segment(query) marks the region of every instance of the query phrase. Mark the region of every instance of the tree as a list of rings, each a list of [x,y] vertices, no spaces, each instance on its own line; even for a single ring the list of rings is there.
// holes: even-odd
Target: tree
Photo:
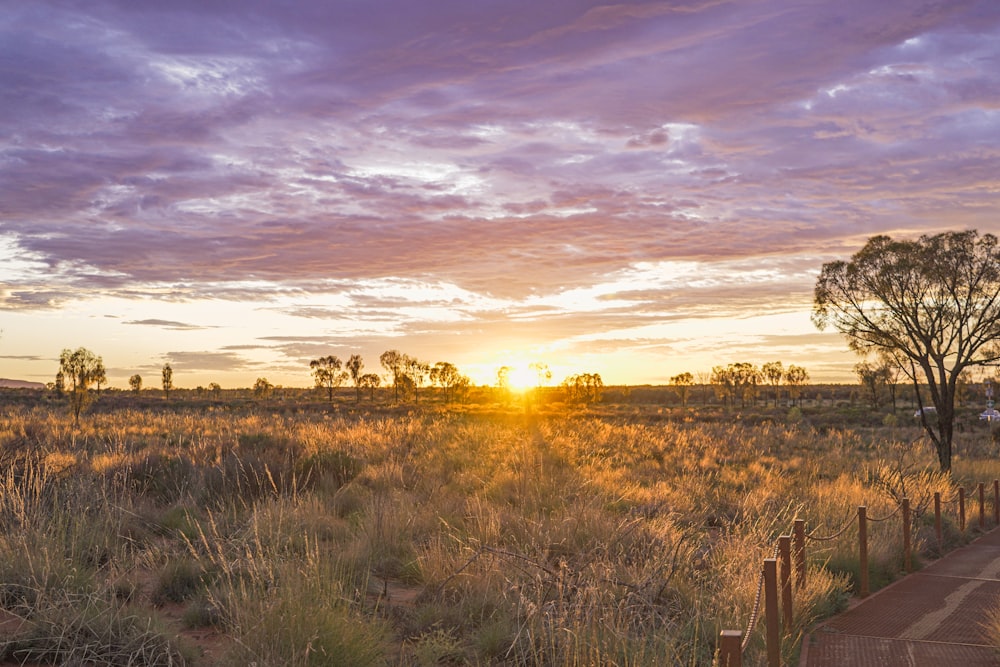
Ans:
[[[397,350],[387,350],[380,357],[380,363],[392,377],[394,392],[394,403],[399,401],[400,378],[404,373],[403,367],[405,362],[406,356]]]
[[[453,400],[454,389],[458,384],[462,377],[457,367],[449,362],[438,362],[430,369],[429,376],[432,383],[442,388],[447,403]]]
[[[328,402],[333,402],[334,391],[336,387],[340,386],[345,378],[345,374],[341,371],[342,363],[339,357],[332,355],[310,361],[310,366],[315,383],[316,388],[326,388],[328,393]]]
[[[567,395],[567,400],[572,402],[591,403],[596,403],[601,400],[604,383],[599,373],[583,373],[570,376],[564,380],[563,385]]]
[[[774,387],[774,407],[777,408],[780,398],[780,386],[784,376],[784,369],[781,361],[766,362],[761,368],[761,372],[763,377],[768,383]]]
[[[690,389],[694,383],[694,376],[689,372],[684,372],[670,378],[670,382],[681,401],[683,407],[687,406]]]
[[[537,380],[536,388],[540,389],[550,381],[552,377],[552,373],[547,364],[543,362],[533,362],[529,365],[529,369],[535,372]]]
[[[89,388],[99,373],[103,371],[103,363],[101,358],[85,348],[81,347],[74,351],[65,348],[60,355],[60,367],[57,376],[57,387],[60,381],[59,377],[61,374],[63,383],[69,382],[68,386],[71,409],[74,416],[74,423],[79,426],[79,418],[82,411],[90,403]]]
[[[886,236],[874,236],[849,260],[824,264],[814,289],[813,322],[821,329],[831,325],[846,337],[850,348],[862,355],[885,350],[903,360],[902,369],[917,390],[918,408],[922,407],[918,388],[925,384],[938,419],[929,421],[920,409],[922,425],[935,447],[941,471],[951,470],[955,414],[955,395],[960,374],[967,368],[992,363],[1000,359],[1000,255],[996,236],[969,231],[925,235],[914,241],[898,241]]]
[[[208,386],[208,391],[212,394],[213,398],[218,399],[221,395],[221,386],[215,382],[211,382]]]
[[[854,370],[861,384],[865,389],[868,395],[872,408],[878,410],[880,403],[880,389],[885,383],[885,374],[881,366],[865,359],[854,366]]]
[[[375,390],[381,385],[381,379],[377,374],[370,373],[362,375],[359,379],[359,387],[369,388],[370,401],[374,402],[374,396]]]
[[[803,387],[805,386],[809,379],[808,371],[804,368],[796,365],[789,365],[784,374],[784,381],[788,389],[789,398],[793,403],[797,402],[801,407],[801,396]]]
[[[101,390],[101,386],[107,383],[106,369],[103,364],[103,360],[99,357],[98,357],[96,366],[93,372],[93,380],[97,394],[99,395]]]
[[[360,403],[360,396],[361,388],[360,381],[364,364],[362,357],[357,354],[352,354],[345,364],[345,366],[354,384],[356,391],[356,403]]]
[[[409,378],[412,391],[415,402],[419,402],[418,397],[418,391],[429,374],[430,369],[429,365],[413,357],[404,355],[404,368],[405,376]]]
[[[142,385],[142,377],[138,374],[133,374],[129,379],[129,385],[132,391],[137,394],[141,391]]]
[[[261,377],[256,379],[253,389],[254,396],[259,399],[263,400],[267,400],[270,396],[274,388],[274,386],[265,378]]]
[[[169,363],[165,363],[161,371],[161,380],[165,398],[169,396],[169,392],[173,389],[172,374],[173,373],[172,368]]]

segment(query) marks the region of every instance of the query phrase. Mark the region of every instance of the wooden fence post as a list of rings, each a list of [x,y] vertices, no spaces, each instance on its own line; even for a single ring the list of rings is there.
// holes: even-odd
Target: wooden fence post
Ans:
[[[719,646],[719,661],[720,667],[742,667],[742,632],[738,630],[722,630],[720,635]]]
[[[777,576],[777,560],[773,558],[764,559],[765,620],[766,624],[766,639],[768,662],[768,667],[780,667],[780,635],[778,605]]]
[[[867,532],[867,525],[866,506],[858,506],[858,513],[859,543],[859,597],[863,598],[868,596],[869,589],[868,555]]]
[[[1000,525],[1000,480],[995,479],[993,482],[994,496],[993,502],[994,514],[994,526]]]
[[[778,543],[781,565],[780,582],[782,602],[782,614],[783,626],[786,633],[790,633],[792,629],[793,611],[793,603],[791,573],[791,537],[787,535],[783,535],[779,537]]]
[[[796,566],[796,582],[799,588],[805,587],[806,581],[805,533],[805,521],[801,519],[796,519],[793,526],[794,544],[794,550]]]
[[[981,482],[977,484],[977,490],[979,502],[979,527],[981,531],[985,529],[985,505],[984,484]]]
[[[911,543],[910,503],[909,498],[903,497],[902,502],[903,538],[904,546],[904,566],[907,573],[912,572]]]
[[[965,531],[965,487],[959,487],[959,517],[960,531],[963,532]]]
[[[939,552],[943,547],[941,514],[941,496],[940,492],[934,492],[935,528]]]

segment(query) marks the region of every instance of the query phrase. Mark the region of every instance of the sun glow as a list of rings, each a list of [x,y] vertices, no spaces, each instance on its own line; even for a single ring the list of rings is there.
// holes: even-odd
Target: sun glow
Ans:
[[[537,374],[525,364],[518,364],[516,365],[508,366],[509,370],[507,376],[508,387],[512,390],[522,392],[535,387],[538,381]]]

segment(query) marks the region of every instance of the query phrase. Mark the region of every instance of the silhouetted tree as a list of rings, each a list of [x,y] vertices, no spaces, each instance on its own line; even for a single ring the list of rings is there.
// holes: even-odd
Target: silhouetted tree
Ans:
[[[359,386],[366,388],[369,390],[370,401],[374,402],[375,394],[375,390],[381,385],[381,379],[377,374],[370,373],[362,375],[359,379]]]
[[[310,366],[315,383],[316,388],[326,388],[328,393],[328,401],[333,403],[334,392],[335,388],[340,386],[346,376],[341,370],[342,364],[341,360],[337,356],[331,355],[310,361]]]
[[[85,348],[81,347],[74,351],[65,348],[60,355],[60,364],[59,373],[63,378],[63,382],[69,382],[69,395],[71,408],[74,418],[74,423],[78,426],[80,414],[90,401],[89,388],[99,373],[103,371],[103,363],[101,358]],[[57,373],[57,385],[60,377]]]
[[[428,377],[430,369],[429,365],[415,358],[404,355],[404,371],[406,376],[410,379],[412,386],[412,390],[415,402],[418,402],[418,391]]]
[[[830,324],[847,338],[850,348],[863,355],[884,350],[904,359],[903,371],[912,381],[916,391],[925,384],[938,419],[930,421],[921,409],[921,422],[936,448],[941,471],[951,470],[955,414],[955,393],[960,374],[967,368],[992,363],[1000,359],[1000,253],[996,236],[972,230],[921,236],[917,241],[896,241],[887,236],[874,236],[849,260],[825,263],[815,286],[813,320],[820,329]]]
[[[129,385],[132,391],[137,394],[141,391],[142,385],[142,377],[138,374],[133,374],[129,379]]]
[[[364,363],[362,357],[357,354],[352,354],[349,358],[345,366],[354,384],[356,392],[356,403],[360,403],[360,393],[361,389],[360,380],[363,374]]]
[[[762,377],[774,388],[774,406],[777,407],[780,400],[780,386],[784,376],[784,369],[781,361],[766,362],[761,368]]]
[[[600,374],[596,373],[581,373],[583,374],[572,375],[566,378],[563,383],[563,386],[566,391],[567,399],[572,402],[591,403],[598,403],[601,399],[604,385]]]
[[[806,369],[802,367],[794,365],[789,365],[785,372],[784,379],[791,401],[801,406],[801,396],[803,388],[809,380],[809,375]]]
[[[457,367],[449,362],[437,362],[430,370],[430,379],[432,383],[442,388],[447,403],[454,399],[453,393],[456,386],[462,377]]]
[[[269,398],[273,391],[274,387],[266,378],[260,377],[255,382],[253,389],[254,396],[261,400],[265,400]]]
[[[99,357],[98,357],[96,369],[94,369],[93,380],[96,392],[99,396],[102,385],[107,383],[106,369],[103,364],[103,360]]]
[[[670,378],[670,382],[681,401],[682,406],[686,407],[688,402],[689,391],[694,382],[694,376],[689,372],[684,372]]]
[[[169,393],[173,388],[172,376],[173,374],[172,368],[169,363],[165,363],[161,371],[161,377],[162,387],[165,398],[169,398]]]
[[[221,395],[221,386],[215,382],[211,382],[208,386],[209,391],[212,395],[214,399],[218,400]]]
[[[380,363],[392,377],[394,392],[394,402],[399,402],[400,379],[405,373],[404,368],[406,356],[397,350],[389,350],[384,352],[380,357]]]

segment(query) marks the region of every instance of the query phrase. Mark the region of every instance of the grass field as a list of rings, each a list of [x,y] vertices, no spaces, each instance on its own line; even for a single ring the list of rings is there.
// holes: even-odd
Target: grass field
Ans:
[[[934,456],[916,428],[866,416],[861,427],[816,409],[706,414],[695,409],[543,408],[306,411],[216,407],[123,409],[89,414],[76,429],[63,406],[10,407],[0,412],[0,658],[12,664],[145,665],[710,665],[720,628],[743,629],[753,606],[760,563],[797,516],[816,534],[834,533],[861,503],[875,516],[891,514],[903,494],[916,506],[917,558],[934,555],[931,493],[952,497],[956,485],[1000,477],[994,443],[982,429],[968,429],[959,438],[953,479],[934,472]],[[857,576],[854,539],[850,536],[810,546],[808,587],[796,591],[795,631],[783,643],[784,657],[794,660],[802,633],[812,622],[843,607]],[[898,576],[903,558],[896,525],[872,524],[872,587]],[[744,664],[760,664],[764,641],[758,627]],[[945,540],[952,546],[967,538],[947,519]]]

